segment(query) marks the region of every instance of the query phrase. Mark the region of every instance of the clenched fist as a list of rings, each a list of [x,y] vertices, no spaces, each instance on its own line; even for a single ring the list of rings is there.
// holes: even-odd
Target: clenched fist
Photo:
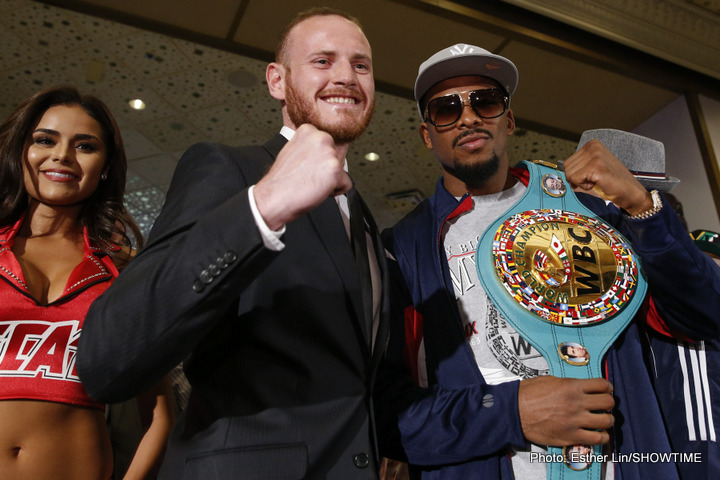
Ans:
[[[623,164],[598,140],[592,139],[564,162],[565,175],[575,191],[581,191],[593,194],[611,202],[633,215],[652,209],[653,204],[651,195]]]
[[[276,230],[301,215],[313,209],[329,196],[345,193],[352,187],[352,182],[344,168],[344,151],[337,148],[331,136],[309,124],[303,124],[297,130],[294,136],[280,152],[269,171],[256,185],[253,191],[258,210],[270,229]]]

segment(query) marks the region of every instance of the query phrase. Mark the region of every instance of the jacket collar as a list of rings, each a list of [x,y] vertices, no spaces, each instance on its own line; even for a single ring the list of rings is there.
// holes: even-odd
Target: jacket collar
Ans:
[[[67,296],[79,291],[96,282],[113,278],[117,276],[118,272],[109,256],[89,238],[87,229],[83,228],[84,249],[82,262],[74,268],[66,284],[63,294],[57,301]],[[0,228],[0,275],[13,285],[29,295],[23,271],[11,249],[14,244],[14,240],[25,218],[24,214],[15,224],[6,226]]]
[[[442,225],[447,220],[463,213],[472,207],[472,201],[468,192],[459,199],[450,193],[445,187],[443,181],[445,177],[440,177],[437,182],[435,193],[429,200],[432,206],[438,225]],[[522,167],[510,167],[509,172],[522,183],[527,187],[529,180],[529,173],[527,169]]]
[[[271,139],[266,142],[263,146],[271,155],[274,159],[285,145],[289,141],[281,134],[277,132]]]

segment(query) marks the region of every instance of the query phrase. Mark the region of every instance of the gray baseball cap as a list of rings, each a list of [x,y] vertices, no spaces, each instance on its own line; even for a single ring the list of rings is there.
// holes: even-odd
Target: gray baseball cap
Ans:
[[[498,82],[511,97],[514,93],[518,83],[518,70],[512,62],[504,57],[492,53],[487,50],[477,46],[459,43],[437,52],[420,65],[414,88],[414,94],[421,118],[420,103],[424,95],[436,84],[447,79],[460,76],[473,75],[488,77]]]

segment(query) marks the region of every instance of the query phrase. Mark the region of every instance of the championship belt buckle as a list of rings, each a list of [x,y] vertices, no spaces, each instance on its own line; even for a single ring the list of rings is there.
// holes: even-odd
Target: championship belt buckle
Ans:
[[[522,162],[531,172],[526,194],[484,232],[476,250],[476,265],[478,276],[490,298],[509,324],[547,360],[550,375],[569,378],[589,378],[602,377],[602,360],[607,350],[628,325],[642,303],[647,287],[638,259],[628,241],[617,231],[581,204],[566,182],[563,173],[539,161],[535,163]],[[562,448],[548,446],[548,480],[600,479],[603,456],[601,446],[576,445]]]

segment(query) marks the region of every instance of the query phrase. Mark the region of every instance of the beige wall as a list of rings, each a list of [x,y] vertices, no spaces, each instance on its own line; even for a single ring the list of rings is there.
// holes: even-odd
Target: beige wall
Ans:
[[[633,132],[664,142],[666,154],[666,174],[679,178],[682,182],[671,192],[682,202],[690,230],[705,229],[720,232],[720,220],[713,199],[708,178],[692,123],[688,106],[684,96],[679,97],[636,128]],[[706,123],[713,134],[713,142],[717,158],[720,147],[720,103],[701,97]]]
[[[718,165],[718,169],[720,169],[720,101],[714,100],[700,95],[700,102],[704,117],[707,125],[711,143],[712,150],[714,151],[715,161]]]

